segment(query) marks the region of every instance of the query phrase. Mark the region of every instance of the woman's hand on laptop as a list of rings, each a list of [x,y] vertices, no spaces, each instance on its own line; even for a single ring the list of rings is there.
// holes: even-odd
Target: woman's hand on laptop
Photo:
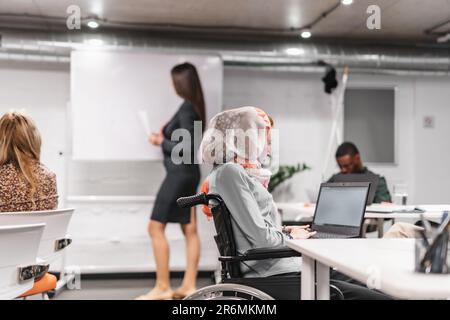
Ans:
[[[286,226],[285,228],[286,232],[289,232],[293,239],[307,239],[311,237],[316,234],[316,232],[311,230],[309,225],[306,225],[302,226]]]

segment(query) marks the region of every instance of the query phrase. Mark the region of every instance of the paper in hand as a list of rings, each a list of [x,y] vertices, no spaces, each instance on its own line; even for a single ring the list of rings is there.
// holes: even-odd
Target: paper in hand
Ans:
[[[149,123],[148,118],[147,111],[143,109],[140,109],[137,113],[143,128],[147,136],[151,134],[150,124]]]

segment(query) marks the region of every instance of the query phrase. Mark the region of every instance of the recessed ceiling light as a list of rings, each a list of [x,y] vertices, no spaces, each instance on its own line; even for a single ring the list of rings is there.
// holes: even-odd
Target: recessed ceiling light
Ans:
[[[294,48],[290,48],[286,49],[286,53],[289,55],[300,55],[304,54],[304,50],[300,48],[298,48],[292,47]]]
[[[437,39],[437,42],[440,43],[444,43],[450,41],[450,33],[446,33],[448,34],[442,36]]]
[[[90,28],[95,29],[99,27],[99,23],[98,22],[94,20],[91,20],[87,22],[87,26]]]
[[[340,2],[344,5],[349,5],[353,3],[353,0],[343,0]]]
[[[303,30],[301,33],[301,37],[305,39],[307,39],[311,37],[312,35],[312,33],[308,30]]]

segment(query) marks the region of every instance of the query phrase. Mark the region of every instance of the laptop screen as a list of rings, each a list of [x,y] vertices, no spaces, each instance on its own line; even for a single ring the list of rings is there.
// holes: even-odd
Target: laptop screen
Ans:
[[[331,186],[328,184],[321,187],[319,198],[316,206],[316,210],[314,218],[314,225],[332,225],[339,226],[360,227],[363,216],[365,212],[366,200],[369,186]]]

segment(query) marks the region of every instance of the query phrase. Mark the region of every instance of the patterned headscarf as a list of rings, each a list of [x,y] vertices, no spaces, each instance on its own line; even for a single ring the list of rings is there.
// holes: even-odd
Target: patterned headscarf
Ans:
[[[200,148],[203,162],[214,165],[232,162],[240,164],[250,176],[260,181],[263,186],[267,189],[272,173],[270,170],[264,168],[265,163],[269,160],[270,150],[270,137],[271,121],[268,115],[262,110],[255,107],[243,107],[224,111],[218,114],[211,119],[208,129],[205,133]],[[208,192],[208,182],[206,180],[202,186],[202,192]],[[210,215],[209,207],[206,212],[204,207],[204,212],[208,215]]]

